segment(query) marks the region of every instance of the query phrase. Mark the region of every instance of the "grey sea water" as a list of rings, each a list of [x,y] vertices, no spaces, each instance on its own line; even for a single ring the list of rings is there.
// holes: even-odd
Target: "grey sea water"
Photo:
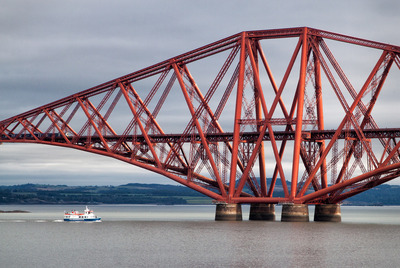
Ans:
[[[280,207],[277,205],[277,222],[260,222],[248,221],[248,207],[244,206],[243,222],[214,222],[215,206],[146,206],[124,205],[102,205],[90,207],[104,220],[99,223],[71,223],[62,221],[64,210],[76,209],[83,210],[84,206],[62,206],[37,205],[33,206],[0,206],[0,210],[11,210],[18,209],[31,211],[31,213],[11,214],[0,214],[0,267],[400,267],[400,207],[342,207],[342,223],[328,223],[312,222],[313,208],[310,207],[310,223],[280,223]]]

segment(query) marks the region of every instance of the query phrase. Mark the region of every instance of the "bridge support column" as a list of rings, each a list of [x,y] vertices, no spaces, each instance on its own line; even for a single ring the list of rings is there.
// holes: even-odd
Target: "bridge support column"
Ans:
[[[241,204],[225,203],[219,203],[216,205],[216,209],[215,220],[218,221],[242,221],[242,213]]]
[[[250,206],[250,211],[249,220],[253,220],[270,221],[275,221],[275,205],[273,204],[256,203],[252,203]]]
[[[320,205],[315,205],[314,220],[314,221],[335,222],[341,222],[341,213],[340,204],[318,204]]]
[[[283,204],[282,208],[281,221],[284,222],[309,222],[309,216],[308,205],[304,204]]]

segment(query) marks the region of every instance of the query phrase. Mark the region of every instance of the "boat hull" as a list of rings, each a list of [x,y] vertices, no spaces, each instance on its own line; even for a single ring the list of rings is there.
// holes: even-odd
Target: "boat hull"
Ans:
[[[97,222],[101,221],[101,218],[97,218],[89,219],[91,218],[81,219],[73,219],[69,218],[71,219],[64,219],[64,221],[69,222]]]

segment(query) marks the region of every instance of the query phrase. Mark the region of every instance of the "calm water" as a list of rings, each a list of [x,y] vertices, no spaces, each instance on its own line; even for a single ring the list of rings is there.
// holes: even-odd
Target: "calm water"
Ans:
[[[92,207],[97,215],[103,218],[102,223],[62,223],[64,210],[76,209],[83,210],[85,206],[43,206],[0,206],[0,210],[12,210],[17,209],[28,210],[32,212],[27,214],[0,214],[0,267],[71,267],[75,266],[96,267],[400,267],[400,207],[342,207],[342,223],[321,223],[317,222],[301,223],[263,222],[248,221],[248,207],[244,206],[243,222],[214,222],[215,206],[169,206],[101,205]],[[277,205],[277,219],[280,219],[280,209]],[[312,221],[313,207],[310,207],[310,218]]]

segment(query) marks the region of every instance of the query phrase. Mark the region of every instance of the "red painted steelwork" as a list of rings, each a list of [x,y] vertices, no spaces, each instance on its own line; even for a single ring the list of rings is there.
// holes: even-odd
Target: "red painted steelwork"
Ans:
[[[388,78],[393,77],[392,72],[400,70],[400,47],[305,27],[295,28],[242,32],[143,69],[10,118],[0,121],[0,143],[36,143],[67,147],[115,158],[162,175],[204,194],[216,200],[231,203],[337,203],[349,197],[396,178],[400,176],[400,128],[380,128],[371,114]],[[366,47],[380,54],[362,87],[358,90],[349,80],[325,41],[359,48]],[[294,50],[288,49],[289,60],[278,84],[270,62],[277,57],[279,63],[285,63],[285,58],[271,53],[274,47],[268,47],[269,41],[286,38],[297,39]],[[326,103],[335,110],[336,121],[327,120]],[[386,112],[395,117],[396,110]],[[335,169],[342,162],[339,172]]]

